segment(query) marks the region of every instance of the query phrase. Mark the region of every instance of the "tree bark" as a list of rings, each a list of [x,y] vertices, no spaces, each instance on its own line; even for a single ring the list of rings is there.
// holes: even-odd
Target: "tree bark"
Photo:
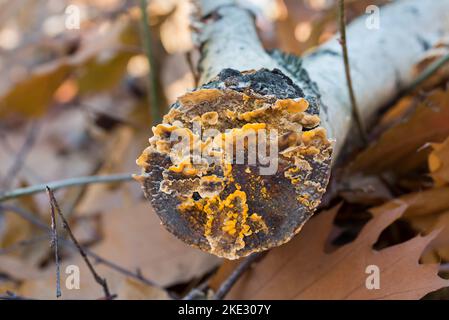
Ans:
[[[367,15],[357,19],[348,26],[347,33],[351,72],[354,84],[354,89],[361,113],[366,123],[370,123],[377,110],[391,100],[413,80],[412,68],[428,49],[449,30],[449,0],[400,0],[380,8],[380,29],[369,29],[366,25]],[[235,4],[235,0],[198,0],[202,17],[205,22],[197,37],[203,52],[200,66],[202,83],[206,83],[227,67],[242,71],[247,70],[265,68],[271,69],[278,68],[291,77],[293,81],[298,82],[296,76],[281,66],[268,55],[259,41],[251,13]],[[351,105],[347,89],[339,36],[336,35],[307,56],[303,57],[303,67],[309,75],[311,80],[317,84],[322,100],[321,116],[322,122],[328,131],[329,136],[336,140],[333,158],[337,156],[352,124]],[[221,17],[218,19],[204,18],[213,15]]]
[[[288,242],[314,213],[325,191],[331,168],[331,161],[337,157],[353,123],[351,105],[347,88],[343,58],[338,35],[302,59],[278,52],[267,53],[258,38],[253,16],[249,11],[237,5],[234,0],[197,0],[198,12],[194,35],[202,53],[199,65],[201,73],[201,87],[179,98],[164,118],[164,122],[153,129],[154,136],[150,140],[150,145],[137,161],[144,171],[140,178],[145,194],[168,230],[187,243],[222,257],[235,259]],[[348,27],[347,36],[350,64],[359,111],[366,123],[371,121],[377,110],[394,97],[413,80],[412,68],[426,50],[449,29],[449,0],[402,0],[381,8],[380,29],[371,30],[366,26],[365,17],[358,18]],[[228,152],[219,141],[230,135],[232,139],[245,139],[246,130],[255,128],[274,129],[281,134],[276,142],[279,146],[277,171],[269,176],[258,171],[263,165],[260,161],[255,164],[240,164],[227,159]],[[213,140],[213,152],[221,157],[219,162],[194,163],[194,156],[179,158],[170,136],[177,130],[195,140],[183,147],[190,152],[206,148],[211,143],[196,134],[194,123],[200,120],[202,130],[212,128],[218,131]]]

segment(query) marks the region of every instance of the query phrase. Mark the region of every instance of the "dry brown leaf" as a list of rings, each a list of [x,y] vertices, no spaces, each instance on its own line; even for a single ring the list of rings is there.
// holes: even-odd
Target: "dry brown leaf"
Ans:
[[[13,213],[4,212],[4,217],[1,222],[0,239],[0,249],[4,249],[18,242],[23,241],[30,238],[30,237],[36,229],[32,224],[19,216]]]
[[[449,200],[448,196],[449,192],[449,187],[443,187],[439,188],[434,188],[424,191],[408,194],[399,198],[409,205],[403,216],[411,225],[416,231],[429,233],[433,230],[441,230],[437,237],[431,241],[422,259],[425,262],[439,263],[442,259],[449,262]]]
[[[407,210],[404,214],[404,218],[422,216],[426,216],[443,212],[449,210],[449,187],[443,187],[441,188],[434,188],[423,191],[407,194],[401,197],[400,196],[400,200],[408,204]]]
[[[416,103],[413,96],[404,96],[394,105],[389,108],[382,116],[379,120],[376,126],[373,130],[375,132],[382,132],[390,128],[394,125],[400,124],[402,120],[407,117],[407,116],[411,111],[412,113]]]
[[[21,259],[16,258],[11,256],[1,255],[0,258],[0,273],[5,274],[15,280],[33,279],[41,277],[42,273],[35,267],[30,265]]]
[[[0,94],[0,116],[12,113],[18,113],[30,116],[38,116],[42,115],[45,107],[48,106],[52,99],[53,94],[68,75],[70,71],[70,66],[58,63],[58,64],[51,63],[50,64],[34,70],[32,75],[26,75],[23,80],[13,85],[13,87],[4,94]]]
[[[168,294],[163,290],[156,287],[146,285],[134,279],[130,278],[126,278],[119,287],[117,291],[118,299],[123,300],[165,300],[170,299]]]
[[[54,94],[58,88],[70,74],[75,73],[78,82],[79,90],[81,94],[102,90],[111,86],[119,80],[126,69],[126,64],[134,52],[121,48],[136,43],[136,36],[128,18],[117,19],[112,25],[100,25],[96,28],[87,31],[82,34],[80,49],[74,54],[61,57],[52,61],[41,64],[28,70],[21,70],[20,75],[12,79],[11,75],[3,74],[4,78],[10,80],[0,85],[0,117],[12,114],[19,114],[27,116],[39,116],[43,114],[51,102]]]
[[[350,172],[377,173],[387,170],[394,170],[397,172],[403,172],[414,167],[418,164],[425,163],[427,152],[421,148],[428,143],[441,142],[449,135],[449,91],[437,90],[433,92],[420,103],[413,114],[408,119],[386,131],[375,143],[358,155],[354,162],[349,168]]]
[[[330,232],[336,209],[321,214],[305,225],[304,229],[294,240],[283,246],[273,250],[252,270],[245,275],[230,292],[229,298],[234,299],[246,298],[251,299],[418,299],[430,292],[449,285],[449,281],[437,277],[438,265],[421,265],[417,262],[426,246],[436,237],[437,232],[424,237],[419,236],[403,243],[378,251],[371,249],[382,231],[401,216],[407,206],[401,202],[392,202],[373,211],[373,218],[368,222],[354,242],[339,248],[331,253],[325,253],[324,248]],[[365,285],[368,275],[365,271],[368,265],[377,265],[380,270],[380,290],[368,290]]]
[[[424,232],[429,232],[433,230],[441,230],[436,238],[431,241],[425,252],[423,256],[423,261],[427,263],[438,263],[442,260],[449,261],[449,211],[447,211],[442,213],[424,216],[419,216],[408,219],[414,229]]]
[[[449,137],[442,143],[439,144],[435,143],[431,145],[433,150],[429,156],[428,161],[430,171],[433,179],[434,179],[436,186],[441,186],[449,183]]]

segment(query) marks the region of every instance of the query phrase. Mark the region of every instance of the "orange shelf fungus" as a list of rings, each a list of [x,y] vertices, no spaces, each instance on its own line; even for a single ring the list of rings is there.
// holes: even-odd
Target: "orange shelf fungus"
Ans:
[[[145,193],[166,228],[186,243],[216,255],[230,259],[235,259],[282,244],[292,238],[313,213],[325,190],[329,175],[332,147],[324,129],[319,126],[319,116],[315,102],[312,107],[300,89],[294,86],[288,78],[277,71],[262,70],[243,73],[225,71],[210,83],[179,98],[161,123],[154,128],[150,144],[136,162],[144,171],[140,179]]]

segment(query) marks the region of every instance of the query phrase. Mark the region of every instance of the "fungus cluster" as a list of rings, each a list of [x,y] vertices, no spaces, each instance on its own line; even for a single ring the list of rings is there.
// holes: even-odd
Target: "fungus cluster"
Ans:
[[[215,81],[179,98],[160,124],[154,127],[149,147],[145,149],[137,161],[143,172],[138,178],[142,183],[144,191],[167,229],[189,244],[219,256],[234,259],[284,243],[297,233],[319,204],[328,180],[332,147],[324,129],[319,126],[320,120],[316,110],[311,110],[300,89],[293,85],[281,72],[262,71],[221,75]],[[270,79],[261,80],[257,77],[259,72],[278,77],[290,87],[288,93],[275,95],[270,92]]]

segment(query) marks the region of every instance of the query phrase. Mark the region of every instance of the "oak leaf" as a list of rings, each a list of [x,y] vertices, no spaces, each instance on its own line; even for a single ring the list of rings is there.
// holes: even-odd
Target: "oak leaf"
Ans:
[[[358,155],[354,162],[349,168],[350,172],[378,173],[388,170],[396,172],[406,172],[425,162],[427,158],[428,152],[423,146],[430,143],[443,141],[449,134],[449,90],[435,90],[428,95],[423,101],[419,102],[415,110],[407,119],[385,131],[376,142]]]
[[[372,210],[373,217],[365,226],[357,238],[351,243],[341,247],[330,253],[324,251],[338,209],[332,209],[313,218],[296,238],[287,244],[273,250],[252,270],[242,277],[227,298],[236,299],[244,298],[249,299],[418,299],[430,292],[449,285],[448,281],[437,276],[438,265],[421,265],[418,260],[426,247],[437,235],[437,231],[423,237],[418,236],[406,242],[377,251],[372,248],[382,231],[402,215],[408,206],[398,200]],[[369,276],[366,272],[368,266],[378,266],[380,273],[380,289],[367,290],[366,281]]]
[[[433,230],[442,230],[429,244],[422,257],[422,261],[435,263],[442,260],[449,261],[449,199],[447,195],[449,194],[449,186],[435,188],[408,194],[401,197],[400,200],[407,203],[408,207],[403,216],[404,219],[409,222],[413,229],[418,231],[427,233]]]

